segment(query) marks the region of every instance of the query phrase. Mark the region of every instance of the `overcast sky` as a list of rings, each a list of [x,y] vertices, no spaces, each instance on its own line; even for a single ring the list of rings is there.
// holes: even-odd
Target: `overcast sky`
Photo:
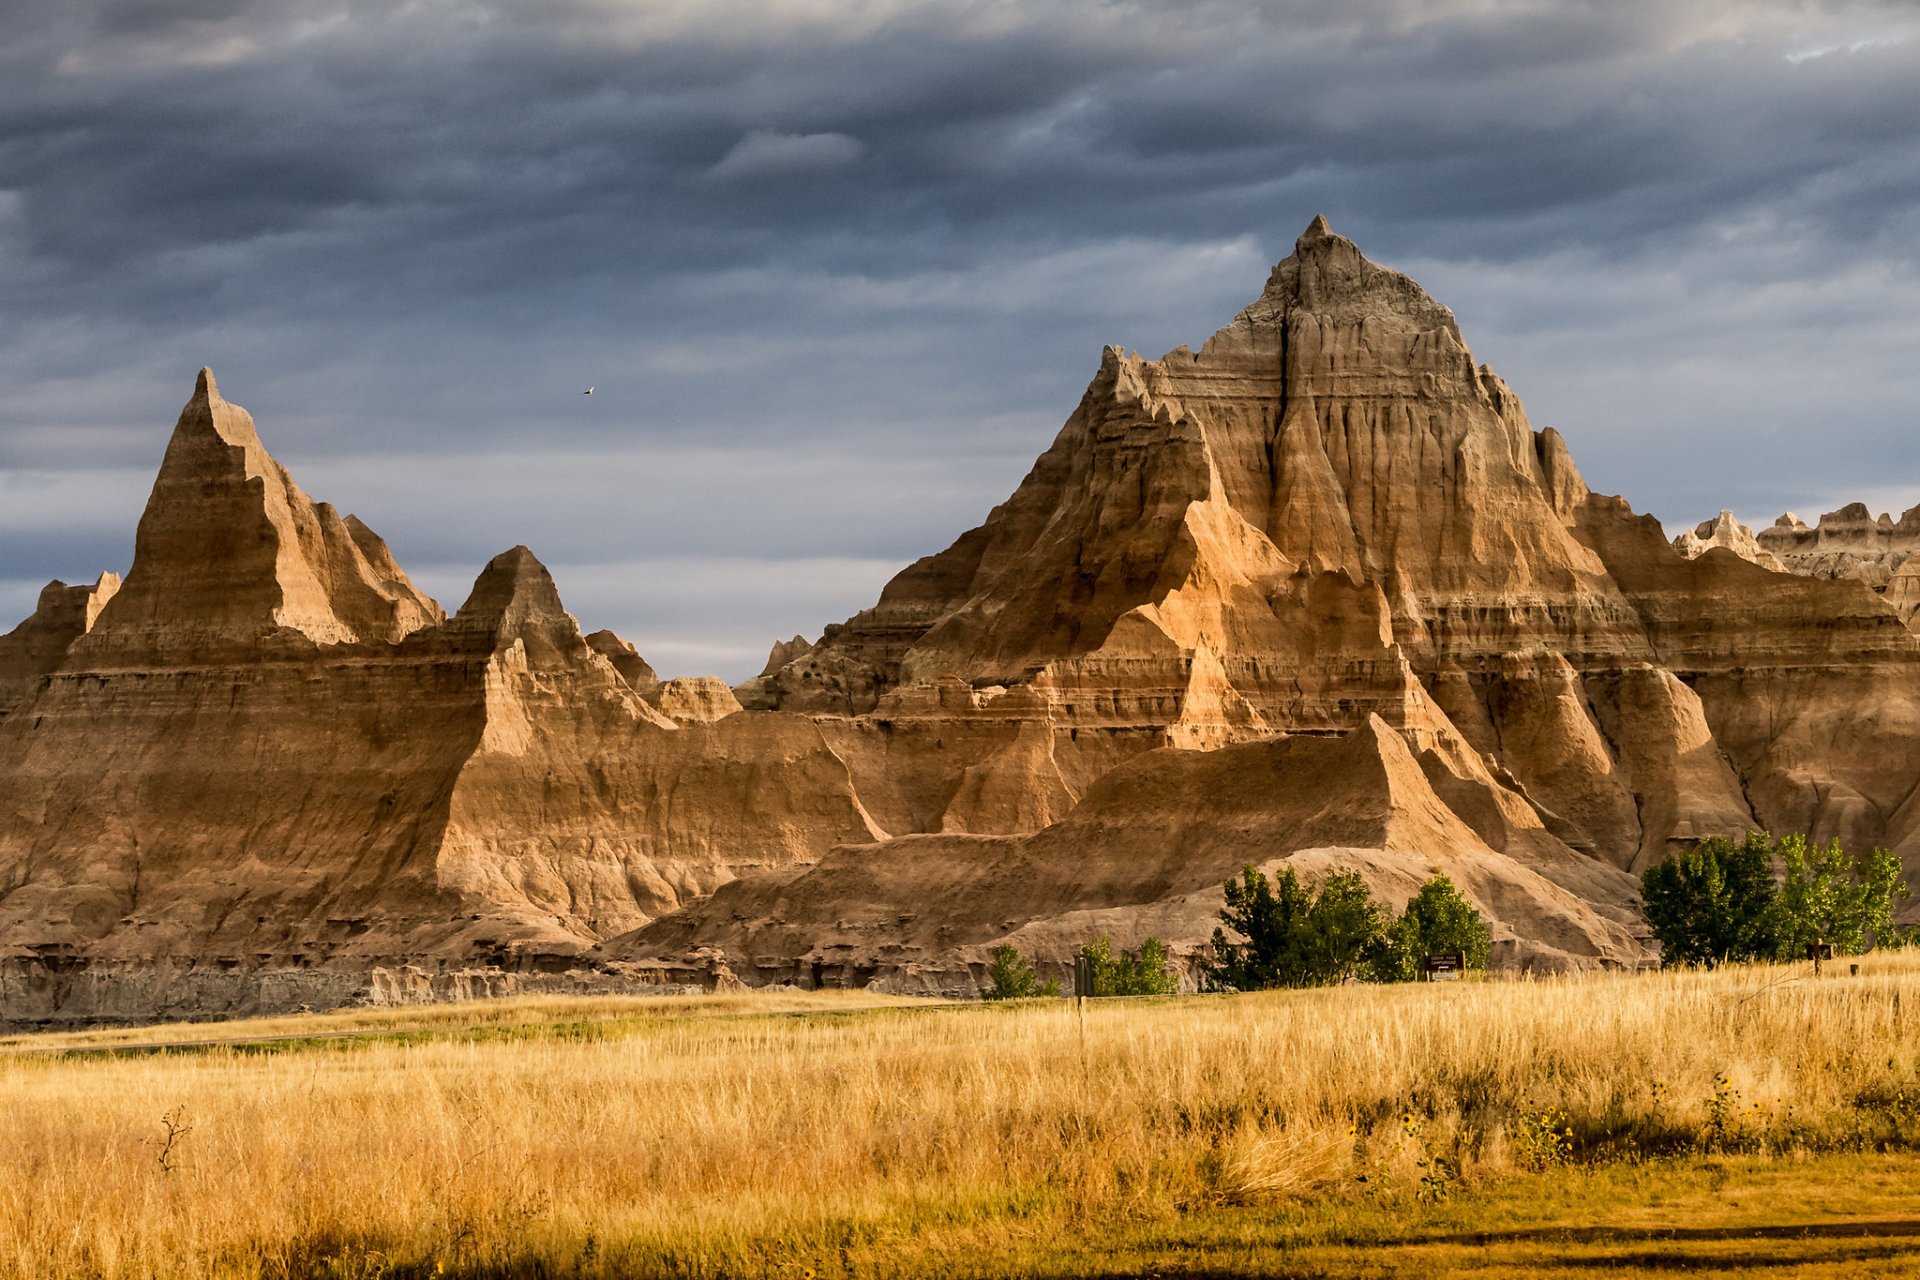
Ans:
[[[809,634],[865,605],[900,564],[943,547],[1011,489],[1071,410],[1107,342],[1151,353],[1202,340],[1250,299],[1314,213],[1453,307],[1476,354],[1514,383],[1536,424],[1560,426],[1590,482],[1679,527],[1729,506],[1751,521],[1860,501],[1898,512],[1920,496],[1920,8],[1910,4],[1346,0],[1313,4],[848,0],[543,0],[539,3],[5,0],[0,48],[0,631],[30,610],[38,586],[129,564],[134,526],[175,416],[205,363],[308,492],[361,515],[450,609],[491,554],[524,542],[547,562],[583,625],[615,627],[666,673],[753,674],[776,635]]]

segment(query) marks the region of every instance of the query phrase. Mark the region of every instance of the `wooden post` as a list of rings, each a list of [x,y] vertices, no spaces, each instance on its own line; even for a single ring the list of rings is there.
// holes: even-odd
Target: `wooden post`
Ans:
[[[1818,977],[1821,971],[1821,964],[1823,960],[1831,960],[1833,956],[1833,945],[1828,942],[1811,942],[1806,945],[1806,957],[1813,962],[1815,976]]]
[[[1085,999],[1093,994],[1093,968],[1091,959],[1083,954],[1076,954],[1074,966],[1074,992],[1080,1047],[1080,1058],[1083,1074],[1083,1088],[1087,1081],[1087,1071],[1085,1027]]]

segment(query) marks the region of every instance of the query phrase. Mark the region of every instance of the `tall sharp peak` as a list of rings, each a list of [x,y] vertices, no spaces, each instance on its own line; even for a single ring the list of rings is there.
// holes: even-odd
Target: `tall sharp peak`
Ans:
[[[1324,215],[1316,215],[1296,240],[1293,253],[1274,266],[1261,301],[1281,314],[1298,310],[1348,316],[1369,314],[1405,316],[1421,329],[1447,329],[1459,340],[1459,332],[1451,311],[1433,299],[1421,286],[1404,274],[1369,260],[1354,241],[1333,231]]]
[[[228,401],[222,395],[211,367],[202,367],[197,375],[193,393],[183,407],[175,428],[174,439],[179,442],[182,436],[193,437],[212,432],[225,444],[257,451],[259,457],[249,457],[248,461],[256,470],[270,462],[250,414],[243,408]],[[170,448],[169,461],[175,460]]]
[[[1371,266],[1353,241],[1332,231],[1324,214],[1317,214],[1295,241],[1293,258],[1302,261],[1333,256],[1352,267]]]
[[[315,504],[266,450],[247,411],[223,398],[210,368],[202,368],[176,423],[139,526],[133,564],[122,590],[107,605],[82,647],[104,664],[202,659],[290,631],[321,644],[392,640],[439,620],[439,607],[416,590],[369,532],[357,538],[328,504]],[[359,543],[380,551],[374,564]]]
[[[586,644],[609,662],[634,692],[649,693],[661,683],[655,671],[638,652],[635,646],[611,630],[602,629],[584,637]]]

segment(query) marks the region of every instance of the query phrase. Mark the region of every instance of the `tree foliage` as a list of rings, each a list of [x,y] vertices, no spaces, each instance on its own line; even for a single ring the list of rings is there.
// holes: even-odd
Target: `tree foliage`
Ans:
[[[1421,977],[1425,955],[1438,951],[1462,951],[1469,967],[1485,967],[1491,930],[1444,874],[1428,881],[1397,920],[1373,898],[1364,880],[1356,871],[1329,874],[1316,892],[1302,885],[1292,867],[1283,868],[1276,884],[1250,865],[1237,881],[1226,884],[1222,923],[1212,937],[1215,960],[1208,974],[1215,985],[1240,991],[1337,983],[1350,978],[1394,981]]]
[[[992,949],[988,975],[990,986],[982,995],[986,1000],[1005,1000],[1059,995],[1059,982],[1054,978],[1042,983],[1038,978],[1029,959],[1010,944],[1003,944]]]
[[[1776,916],[1780,956],[1789,959],[1805,954],[1807,943],[1830,942],[1838,953],[1859,954],[1867,948],[1869,938],[1893,938],[1892,904],[1895,897],[1907,894],[1899,858],[1879,847],[1858,863],[1843,851],[1837,839],[1811,847],[1803,836],[1794,835],[1782,840],[1776,848],[1784,865],[1784,877],[1778,889]]]
[[[1409,902],[1401,917],[1388,927],[1384,946],[1377,951],[1374,961],[1375,976],[1382,981],[1409,981],[1423,978],[1425,956],[1459,952],[1468,970],[1486,967],[1491,946],[1491,927],[1446,875],[1435,873]]]
[[[1138,951],[1114,953],[1110,939],[1103,935],[1094,937],[1082,947],[1080,955],[1089,962],[1092,972],[1093,996],[1172,995],[1179,989],[1177,976],[1170,967],[1164,942],[1153,937],[1145,939]]]
[[[1819,846],[1796,834],[1776,840],[1765,832],[1749,832],[1738,844],[1721,837],[1706,839],[1692,850],[1647,869],[1642,878],[1643,910],[1668,966],[1715,966],[1721,963],[1799,958],[1810,943],[1831,943],[1837,953],[1858,954],[1875,942],[1893,941],[1892,903],[1907,892],[1898,858],[1881,848],[1860,860],[1847,855],[1836,839]]]
[[[1692,850],[1646,869],[1641,878],[1646,919],[1662,949],[1663,964],[1712,967],[1723,962],[1773,958],[1779,946],[1775,925],[1771,842],[1764,834],[1750,831],[1740,845],[1719,837],[1704,840]]]

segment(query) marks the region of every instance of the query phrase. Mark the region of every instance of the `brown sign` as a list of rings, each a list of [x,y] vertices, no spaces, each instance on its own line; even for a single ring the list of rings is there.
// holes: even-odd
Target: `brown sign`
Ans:
[[[1813,961],[1831,961],[1834,956],[1834,945],[1825,941],[1806,944],[1806,959]]]
[[[1429,954],[1424,957],[1423,967],[1430,981],[1460,980],[1465,967],[1464,953],[1457,951]]]

